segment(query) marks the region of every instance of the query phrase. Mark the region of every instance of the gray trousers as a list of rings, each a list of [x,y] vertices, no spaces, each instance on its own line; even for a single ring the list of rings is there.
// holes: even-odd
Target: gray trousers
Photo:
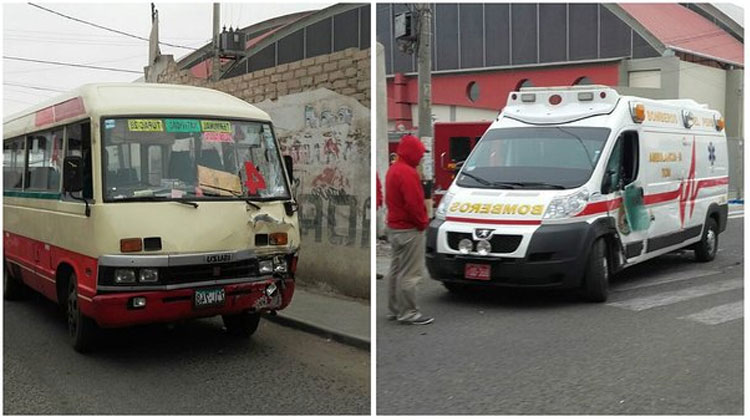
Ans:
[[[388,308],[391,315],[395,315],[398,320],[407,320],[415,318],[420,315],[416,300],[417,287],[423,275],[425,260],[425,245],[424,233],[414,229],[401,230],[389,229],[388,236],[391,247],[391,264],[387,279],[388,291]]]

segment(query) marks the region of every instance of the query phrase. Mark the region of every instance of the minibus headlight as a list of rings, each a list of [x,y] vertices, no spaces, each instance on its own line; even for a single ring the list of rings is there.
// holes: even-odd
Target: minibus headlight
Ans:
[[[158,282],[159,277],[158,274],[158,269],[154,268],[143,268],[139,270],[139,282],[144,283],[151,283]]]
[[[582,190],[573,194],[559,197],[553,199],[546,209],[543,219],[556,219],[573,216],[581,212],[588,202],[589,196],[589,192],[586,190]]]
[[[135,283],[136,279],[135,270],[127,268],[119,268],[114,270],[114,282],[117,284],[131,284]]]
[[[435,212],[435,218],[439,220],[445,220],[446,215],[447,211],[455,195],[449,192],[444,195],[439,204]]]
[[[259,273],[262,274],[269,274],[273,273],[274,268],[273,265],[273,261],[269,259],[264,259],[266,260],[260,260],[259,263]]]
[[[288,271],[287,268],[287,264],[286,259],[282,256],[277,256],[274,256],[273,261],[274,272],[277,273],[285,273]]]

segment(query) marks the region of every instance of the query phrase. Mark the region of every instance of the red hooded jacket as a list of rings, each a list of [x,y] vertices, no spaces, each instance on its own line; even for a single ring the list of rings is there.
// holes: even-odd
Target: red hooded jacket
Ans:
[[[428,219],[424,201],[424,191],[416,168],[425,152],[425,148],[419,139],[411,135],[407,135],[401,138],[397,151],[398,159],[389,169],[386,175],[386,187],[387,225],[393,229],[415,229],[422,231],[428,227]]]

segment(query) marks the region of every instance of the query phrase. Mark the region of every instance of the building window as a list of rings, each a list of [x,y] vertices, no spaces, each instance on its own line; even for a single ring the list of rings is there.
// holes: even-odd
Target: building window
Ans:
[[[573,85],[591,85],[593,84],[592,80],[585,76],[584,76],[577,78],[573,83]]]
[[[467,86],[466,90],[466,94],[470,102],[476,102],[479,98],[480,92],[479,85],[476,81],[471,81]]]
[[[534,87],[534,85],[531,81],[530,79],[522,79],[522,80],[518,82],[516,86],[515,91],[519,91],[521,88],[530,87]]]

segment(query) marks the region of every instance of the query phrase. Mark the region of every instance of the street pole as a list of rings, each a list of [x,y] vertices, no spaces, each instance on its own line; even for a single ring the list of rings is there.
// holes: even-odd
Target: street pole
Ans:
[[[220,3],[213,3],[213,51],[212,68],[211,79],[214,81],[218,81],[220,77],[219,43],[220,29]]]
[[[434,173],[433,154],[434,149],[431,104],[431,29],[432,11],[429,3],[415,3],[418,32],[417,58],[418,80],[418,135],[428,151],[422,161],[422,180],[425,196],[425,202],[429,216],[432,217],[432,189]]]

